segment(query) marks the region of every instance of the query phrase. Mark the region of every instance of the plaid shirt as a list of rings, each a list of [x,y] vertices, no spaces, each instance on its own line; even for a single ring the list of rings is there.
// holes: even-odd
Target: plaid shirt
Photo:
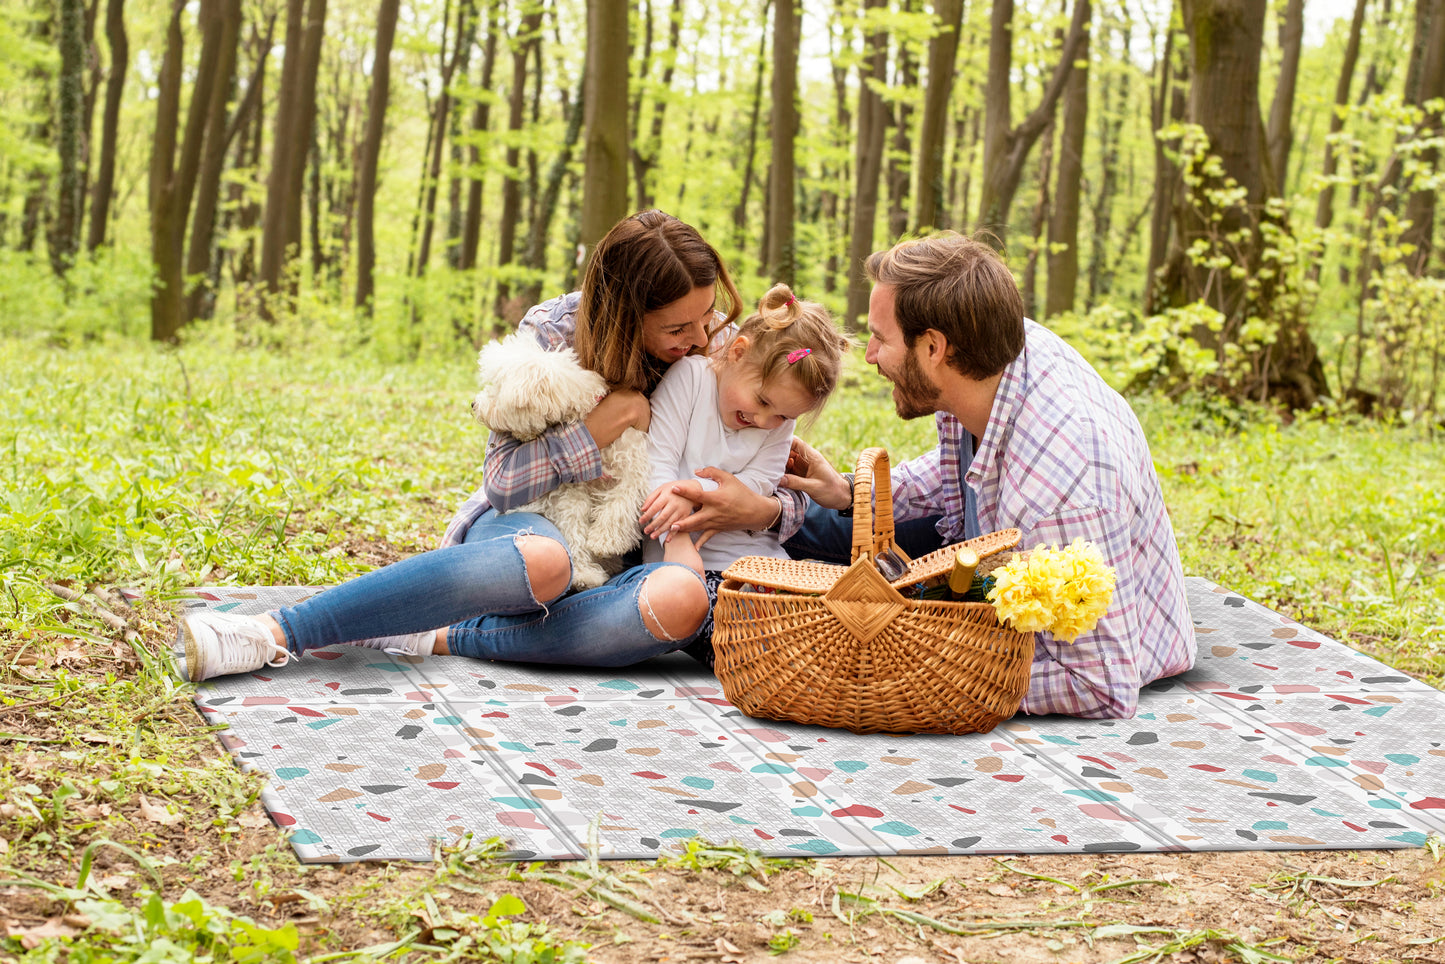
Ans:
[[[447,526],[440,544],[442,548],[460,544],[473,522],[493,506],[502,512],[521,507],[564,483],[597,479],[603,474],[600,450],[582,420],[550,427],[536,439],[522,442],[504,432],[489,432],[483,467],[483,485],[464,502]],[[573,292],[539,304],[526,312],[517,329],[531,333],[545,349],[556,350],[574,345],[580,292]],[[800,527],[806,506],[805,496],[782,488],[778,493],[782,508],[780,539],[789,538]]]
[[[940,513],[939,534],[950,542],[966,538],[965,483],[977,500],[978,526],[985,532],[1016,526],[1023,532],[1021,546],[1066,545],[1078,536],[1095,543],[1116,572],[1117,586],[1110,608],[1094,631],[1081,636],[1071,645],[1055,641],[1049,633],[1038,633],[1029,688],[1021,707],[1026,712],[1109,718],[1133,717],[1141,685],[1192,668],[1197,647],[1185,599],[1181,561],[1145,437],[1133,411],[1072,348],[1046,328],[1027,320],[1025,350],[1003,371],[984,436],[975,455],[971,436],[952,415],[938,414],[939,448],[904,464],[893,473],[895,516],[899,521]]]

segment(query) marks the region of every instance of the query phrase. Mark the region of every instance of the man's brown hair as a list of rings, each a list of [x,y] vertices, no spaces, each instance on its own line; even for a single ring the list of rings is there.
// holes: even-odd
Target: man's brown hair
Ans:
[[[583,366],[601,375],[611,385],[650,393],[668,365],[648,355],[643,345],[643,316],[685,297],[696,288],[716,288],[719,308],[725,316],[708,334],[734,321],[741,313],[740,297],[717,251],[703,239],[695,229],[675,217],[655,209],[634,214],[615,225],[596,246],[583,278],[574,347]]]
[[[942,333],[952,349],[948,364],[968,378],[982,380],[1002,372],[1024,348],[1023,304],[1016,283],[999,255],[989,245],[953,232],[942,232],[921,238],[902,241],[887,250],[876,252],[867,259],[866,270],[873,283],[890,285],[894,290],[895,315],[906,345],[910,347],[928,328]]]

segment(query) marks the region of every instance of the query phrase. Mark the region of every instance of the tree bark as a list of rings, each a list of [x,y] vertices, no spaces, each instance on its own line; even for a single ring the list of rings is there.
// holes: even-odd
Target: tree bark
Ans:
[[[479,98],[473,109],[471,121],[471,144],[469,148],[469,169],[467,199],[459,256],[457,266],[461,270],[470,270],[476,266],[479,242],[485,180],[485,172],[480,142],[490,127],[491,99],[486,96]],[[488,24],[480,78],[480,91],[490,92],[499,35],[502,29],[499,14],[500,4],[495,0],[487,0]]]
[[[1143,312],[1146,316],[1159,313],[1166,296],[1161,276],[1172,248],[1173,214],[1174,198],[1180,186],[1180,173],[1176,165],[1168,159],[1161,133],[1167,116],[1173,122],[1183,121],[1187,111],[1188,63],[1181,59],[1179,78],[1173,78],[1176,29],[1174,14],[1173,9],[1166,31],[1164,51],[1158,63],[1159,79],[1151,104],[1151,126],[1154,142],[1154,195],[1151,212],[1149,259],[1145,277]]]
[[[174,216],[175,162],[183,65],[181,17],[185,0],[175,0],[166,32],[166,46],[157,78],[156,120],[149,169],[148,188],[152,263],[157,276],[151,299],[151,338],[157,341],[174,341],[181,324],[178,258],[173,261],[172,252],[180,247],[178,237],[184,229]]]
[[[888,234],[890,243],[905,234],[907,229],[912,152],[913,148],[911,140],[913,107],[908,97],[898,97],[893,104],[893,115],[890,121],[893,129],[892,145],[887,154],[885,182],[888,188]],[[895,57],[897,87],[902,91],[911,91],[917,88],[917,62],[910,45],[900,36]],[[900,13],[911,15],[917,10],[917,0],[900,0]]]
[[[192,280],[187,299],[184,319],[187,323],[199,317],[206,292],[203,279],[208,276],[214,239],[215,217],[227,149],[229,145],[227,106],[235,75],[242,16],[241,0],[219,0],[214,15],[218,33],[210,97],[205,107],[205,124],[202,153],[196,186],[195,206],[184,275]]]
[[[451,85],[462,55],[462,39],[466,34],[467,4],[461,2],[458,6],[456,31],[450,58],[444,40],[440,54],[442,61],[441,87],[431,120],[426,168],[422,182],[420,202],[414,224],[419,228],[419,239],[413,269],[414,278],[425,276],[430,260],[432,240],[435,228],[436,206],[446,137],[452,102]]]
[[[378,13],[371,83],[365,131],[359,158],[356,194],[357,275],[353,304],[368,316],[373,313],[375,255],[374,216],[375,196],[381,148],[385,127],[385,117],[389,101],[391,55],[399,12],[400,0],[381,0]]]
[[[1099,129],[1101,168],[1099,187],[1092,206],[1091,254],[1089,264],[1087,295],[1084,309],[1089,311],[1112,290],[1114,272],[1109,262],[1108,242],[1112,233],[1112,218],[1120,177],[1120,158],[1121,130],[1129,102],[1129,77],[1124,71],[1117,71],[1112,100],[1107,79],[1101,85],[1103,98]],[[1119,49],[1125,51],[1131,50],[1129,22],[1124,21]],[[1136,226],[1150,209],[1151,203],[1146,200],[1132,222]],[[1120,244],[1126,246],[1133,227],[1123,232]],[[1173,176],[1170,170],[1165,176]]]
[[[870,289],[863,264],[873,250],[883,149],[888,118],[882,97],[874,85],[881,85],[886,78],[887,56],[887,34],[879,24],[870,24],[865,40],[865,53],[859,64],[858,130],[855,163],[856,181],[853,226],[849,249],[849,282],[844,324],[847,330],[855,333],[860,330],[859,318],[866,316]],[[865,13],[886,10],[886,0],[865,0]]]
[[[1063,121],[1060,137],[1056,192],[1048,227],[1047,250],[1047,276],[1044,313],[1046,317],[1073,310],[1077,285],[1079,264],[1078,226],[1080,211],[1081,180],[1088,119],[1088,98],[1090,43],[1087,31],[1077,57],[1083,66],[1076,65],[1069,78],[1062,100]],[[1077,0],[1082,5],[1088,7],[1090,0]],[[1085,18],[1091,18],[1091,11],[1086,11]]]
[[[1347,43],[1337,81],[1333,109],[1330,113],[1329,134],[1326,139],[1321,174],[1325,182],[1318,199],[1315,221],[1316,227],[1322,231],[1330,227],[1333,220],[1333,203],[1335,186],[1332,180],[1337,170],[1338,162],[1333,136],[1342,131],[1345,123],[1345,111],[1350,101],[1350,92],[1359,54],[1365,13],[1369,0],[1356,0]],[[1319,280],[1321,259],[1317,257],[1308,270],[1310,280]]]
[[[1433,142],[1421,152],[1419,160],[1426,171],[1437,171],[1440,153],[1437,143],[1445,131],[1438,103],[1445,95],[1445,0],[1417,0],[1417,30],[1424,38],[1420,67],[1410,99],[1426,113],[1416,136]],[[1415,246],[1414,251],[1407,258],[1407,266],[1416,277],[1424,276],[1432,251],[1437,191],[1432,187],[1417,186],[1410,192],[1405,211],[1405,219],[1411,223],[1401,234],[1401,243]]]
[[[509,140],[505,153],[502,195],[503,202],[498,234],[497,266],[502,269],[511,264],[514,259],[518,226],[521,215],[523,183],[518,166],[520,162],[520,140],[526,121],[527,62],[540,42],[543,9],[540,3],[528,2],[523,6],[516,34],[511,43],[513,66],[509,103]],[[512,291],[503,274],[499,274],[494,311],[498,318],[507,318],[512,312],[506,307]]]
[[[446,238],[444,249],[447,262],[451,268],[458,269],[461,263],[466,201],[463,196],[463,184],[468,181],[465,173],[463,128],[467,122],[462,98],[453,98],[449,119],[450,164],[448,174],[448,205]],[[465,28],[458,52],[458,74],[460,83],[465,84],[469,80],[471,51],[474,44],[478,21],[476,0],[464,0],[465,14],[463,20]]]
[[[82,129],[84,112],[85,24],[85,0],[59,0],[59,34],[60,70],[58,78],[57,120],[58,126],[56,144],[58,155],[57,199],[49,239],[49,253],[52,269],[57,276],[64,276],[72,264],[79,245],[80,223],[83,186],[81,176],[82,160],[88,130]]]
[[[589,256],[598,241],[627,213],[628,83],[628,29],[626,5],[612,0],[588,0],[587,47],[584,111],[584,166],[580,242]]]
[[[913,228],[916,233],[940,226],[939,213],[944,204],[943,157],[949,95],[953,86],[964,0],[936,0],[934,7],[938,22],[937,31],[929,43],[924,105],[918,144],[917,181],[913,215]]]
[[[287,0],[287,15],[283,57],[274,121],[271,151],[271,166],[267,182],[266,200],[262,217],[261,248],[258,271],[259,279],[272,295],[279,290],[287,253],[287,209],[299,205],[301,199],[288,193],[291,156],[302,149],[294,140],[303,58],[303,34],[306,28],[306,0]],[[264,298],[258,306],[261,316],[267,320],[273,320],[268,303]]]
[[[751,111],[749,122],[748,135],[739,200],[733,211],[734,242],[740,248],[744,245],[747,227],[747,210],[754,174],[758,125],[761,109],[763,82],[766,66],[766,53],[767,31],[760,31]],[[772,0],[764,0],[762,16],[765,23]]]
[[[1304,0],[1288,0],[1279,25],[1279,42],[1282,54],[1279,78],[1273,100],[1267,128],[1268,155],[1270,162],[1272,194],[1285,197],[1289,155],[1293,139],[1293,106],[1302,45]]]
[[[561,147],[548,171],[543,187],[536,217],[531,221],[524,263],[539,276],[546,269],[546,249],[547,239],[558,202],[563,182],[582,129],[584,115],[585,93],[580,83],[575,98],[570,106],[568,125]],[[540,278],[530,283],[521,300],[529,304],[536,304],[542,295]]]
[[[1037,270],[1040,246],[1044,243],[1045,230],[1049,220],[1051,204],[1050,189],[1051,170],[1054,151],[1054,130],[1055,124],[1051,122],[1041,136],[1041,145],[1037,183],[1037,197],[1030,225],[1030,241],[1020,286],[1026,316],[1032,318],[1037,317]]]
[[[106,33],[110,54],[110,64],[106,84],[105,104],[102,117],[101,145],[97,175],[93,184],[91,208],[86,250],[93,251],[104,244],[108,231],[115,176],[118,126],[129,56],[129,49],[124,20],[124,0],[107,0]]]
[[[774,5],[774,28],[771,125],[772,131],[772,150],[768,207],[768,243],[764,274],[773,283],[795,284],[795,143],[798,126],[797,79],[800,16],[794,0],[779,0]]]
[[[978,221],[979,227],[993,232],[1001,242],[1006,241],[1009,211],[1029,152],[1052,118],[1087,29],[1088,5],[1076,2],[1072,20],[1057,63],[1051,73],[1039,104],[1016,126],[1012,125],[1011,96],[1013,0],[996,0],[992,8],[984,144],[983,180]]]

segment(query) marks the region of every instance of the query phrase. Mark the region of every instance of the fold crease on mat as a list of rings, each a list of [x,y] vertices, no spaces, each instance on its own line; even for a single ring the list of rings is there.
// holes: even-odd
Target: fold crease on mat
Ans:
[[[715,677],[679,653],[620,671],[485,662],[458,657],[402,657],[346,646],[317,651],[281,669],[203,682],[194,700],[208,722],[230,724],[218,737],[240,766],[271,775],[261,800],[304,862],[432,858],[439,847],[500,838],[513,859],[585,858],[591,825],[603,858],[649,858],[683,849],[687,841],[734,842],[772,856],[1158,851],[1417,847],[1445,825],[1445,694],[1201,578],[1186,582],[1200,653],[1193,671],[1146,687],[1135,719],[1111,721],[1021,715],[986,734],[964,736],[870,735],[747,718],[727,702]],[[182,607],[255,614],[319,591],[302,586],[192,589]]]

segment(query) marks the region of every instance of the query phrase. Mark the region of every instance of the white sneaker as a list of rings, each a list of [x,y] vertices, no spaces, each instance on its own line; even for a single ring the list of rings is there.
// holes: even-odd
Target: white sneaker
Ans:
[[[280,667],[290,660],[290,654],[282,647],[277,645],[265,624],[255,617],[204,611],[184,615],[179,624],[180,638],[185,647],[188,676],[194,682],[225,675],[255,671],[265,666]]]
[[[349,644],[378,650],[395,655],[418,656],[428,656],[433,654],[436,630],[428,630],[422,632],[403,635],[378,637],[354,641]]]

